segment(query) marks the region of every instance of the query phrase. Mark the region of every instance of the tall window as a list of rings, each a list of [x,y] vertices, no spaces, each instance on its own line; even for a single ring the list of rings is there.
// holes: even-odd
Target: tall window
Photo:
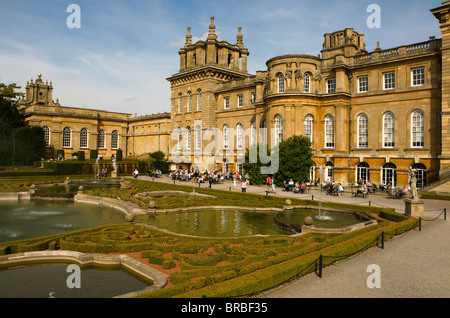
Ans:
[[[179,93],[178,98],[178,113],[181,114],[182,112],[182,95],[183,94]]]
[[[334,166],[332,162],[328,161],[325,166],[325,173],[324,177],[325,181],[334,179]],[[321,180],[320,180],[321,182],[323,181]]]
[[[201,89],[198,89],[197,94],[197,111],[201,111],[202,107],[202,93]]]
[[[412,113],[411,118],[411,133],[412,147],[424,147],[424,114],[421,110],[417,110]]]
[[[392,163],[385,163],[382,167],[382,172],[381,170],[382,176],[381,175],[382,182],[386,185],[390,184],[393,188],[394,187],[398,184],[396,184],[397,178],[396,169],[396,165]]]
[[[257,138],[256,123],[254,120],[251,124],[251,136],[250,141],[251,145],[256,145],[257,143]]]
[[[182,131],[181,127],[178,127],[177,130],[178,134],[178,138],[177,149],[180,150],[182,149]]]
[[[243,141],[244,140],[243,135],[243,127],[241,123],[237,124],[237,133],[236,131],[237,137],[236,135],[237,139],[236,141],[237,145],[237,149],[242,149],[244,148]]]
[[[309,73],[305,73],[304,75],[303,82],[303,92],[306,93],[310,93],[310,77]]]
[[[71,128],[67,127],[66,126],[63,130],[63,147],[66,148],[71,148]]]
[[[267,145],[267,121],[265,120],[263,120],[260,130],[261,138],[262,145],[263,144]]]
[[[424,165],[420,163],[416,163],[411,166],[412,169],[414,169],[416,178],[417,180],[416,184],[417,188],[422,188],[426,186],[427,184],[426,179],[426,173],[427,167]]]
[[[49,127],[47,126],[43,126],[44,134],[45,145],[46,147],[50,147],[50,135],[51,131]]]
[[[358,92],[368,92],[368,76],[361,76],[359,77],[358,78]]]
[[[358,116],[358,137],[357,135],[358,141],[358,148],[367,148],[368,146],[368,118],[366,114],[362,114]]]
[[[228,149],[229,145],[229,128],[227,124],[225,124],[223,128],[223,147],[224,149]]]
[[[384,114],[383,119],[383,147],[388,148],[393,148],[395,145],[395,120],[394,115],[392,112],[388,112]]]
[[[329,115],[328,114],[325,118],[325,148],[334,148],[334,120],[333,116]]]
[[[80,148],[88,148],[88,130],[86,128],[82,128],[80,132]]]
[[[419,67],[421,68],[416,68],[411,70],[411,76],[412,86],[421,86],[425,84],[425,68],[423,67]]]
[[[281,73],[278,77],[278,93],[284,93],[284,75],[282,74]]]
[[[188,125],[187,130],[187,136],[186,149],[190,150],[191,148],[191,129]]]
[[[307,115],[304,120],[304,136],[308,137],[312,144],[313,130],[313,119],[311,115]]]
[[[356,173],[356,182],[359,182],[360,180],[365,184],[368,182],[369,178],[369,165],[365,162],[361,162],[357,164]]]
[[[335,93],[336,91],[336,79],[328,79],[327,82],[327,93]]]
[[[200,125],[198,125],[197,124],[195,133],[196,135],[196,145],[195,145],[197,150],[201,149],[202,145],[202,130]]]
[[[187,112],[191,112],[192,104],[192,95],[190,91],[188,93],[187,108],[186,112],[187,110]]]
[[[389,72],[383,74],[384,88],[385,90],[390,89],[394,89],[395,87],[395,72]]]
[[[119,147],[119,134],[117,130],[114,130],[111,135],[111,149],[118,149]]]
[[[98,133],[98,149],[104,149],[105,147],[105,132],[104,130],[100,130]]]
[[[281,115],[276,115],[275,120],[275,145],[278,145],[283,139],[283,120]]]
[[[243,103],[243,95],[238,95],[238,107],[242,107],[244,106]]]
[[[228,97],[224,97],[224,109],[229,109],[229,97],[227,96]]]

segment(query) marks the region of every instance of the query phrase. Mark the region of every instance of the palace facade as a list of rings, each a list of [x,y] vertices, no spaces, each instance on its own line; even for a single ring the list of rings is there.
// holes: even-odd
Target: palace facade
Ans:
[[[431,38],[423,42],[386,49],[377,48],[372,52],[367,52],[363,35],[350,28],[324,35],[323,47],[320,55],[292,54],[273,57],[267,61],[265,70],[250,74],[247,70],[248,49],[244,47],[242,31],[239,27],[235,44],[219,40],[215,32],[216,28],[212,17],[207,39],[194,43],[188,27],[184,47],[179,50],[179,72],[167,78],[171,85],[171,108],[169,113],[138,117],[127,114],[60,106],[52,97],[53,84],[39,78],[26,84],[26,97],[19,102],[30,123],[44,127],[49,156],[54,156],[57,149],[64,149],[66,157],[80,150],[96,149],[108,159],[119,147],[125,155],[159,151],[163,151],[173,163],[172,168],[220,169],[225,172],[242,171],[242,159],[247,147],[258,144],[266,144],[271,147],[294,135],[303,135],[310,138],[314,152],[315,167],[311,167],[311,180],[317,180],[321,167],[325,177],[347,185],[361,179],[377,183],[384,182],[399,186],[408,184],[408,168],[413,167],[418,178],[418,186],[422,187],[435,181],[450,170],[450,0],[432,11],[441,24],[442,39]]]

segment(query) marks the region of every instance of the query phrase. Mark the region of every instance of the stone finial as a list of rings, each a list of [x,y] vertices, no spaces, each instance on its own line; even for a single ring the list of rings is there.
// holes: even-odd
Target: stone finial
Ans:
[[[191,27],[187,27],[187,31],[186,38],[185,46],[192,44],[192,38],[191,31]]]
[[[242,27],[238,27],[237,41],[237,45],[239,46],[243,46],[243,36],[241,32],[242,31]]]
[[[215,40],[217,39],[217,35],[215,34],[215,30],[214,17],[210,17],[211,21],[211,25],[210,23],[209,28],[208,40]]]

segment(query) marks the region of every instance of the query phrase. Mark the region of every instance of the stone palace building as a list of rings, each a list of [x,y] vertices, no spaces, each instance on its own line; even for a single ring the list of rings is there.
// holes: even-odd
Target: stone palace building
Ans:
[[[26,97],[19,102],[30,124],[45,127],[48,156],[53,156],[61,148],[69,158],[75,152],[95,149],[107,159],[120,148],[124,155],[163,151],[173,163],[171,169],[195,167],[226,171],[242,171],[241,159],[247,147],[257,144],[273,146],[294,135],[306,135],[312,142],[315,166],[311,168],[311,180],[317,180],[320,167],[325,177],[347,185],[360,179],[388,183],[399,186],[408,184],[408,168],[415,168],[419,187],[429,184],[450,171],[450,0],[430,12],[439,20],[443,39],[431,38],[422,42],[382,50],[379,46],[372,52],[367,52],[363,35],[350,28],[324,35],[323,47],[320,55],[290,54],[273,57],[267,61],[265,70],[250,74],[247,70],[248,49],[244,47],[242,31],[239,27],[236,42],[232,43],[218,39],[212,17],[207,40],[194,43],[188,26],[185,45],[179,51],[179,72],[167,78],[171,85],[171,112],[138,117],[129,114],[63,106],[52,100],[53,84],[43,81],[40,75],[26,84]]]

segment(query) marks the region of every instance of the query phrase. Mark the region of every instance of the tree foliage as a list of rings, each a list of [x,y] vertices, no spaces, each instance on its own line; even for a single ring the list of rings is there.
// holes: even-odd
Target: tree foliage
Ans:
[[[277,185],[281,185],[284,180],[288,182],[291,178],[295,182],[308,182],[310,175],[310,168],[314,165],[312,148],[310,139],[304,136],[293,136],[279,143],[279,165],[278,170],[275,174]]]
[[[26,124],[24,116],[18,111],[17,104],[18,98],[24,94],[16,91],[19,87],[15,84],[11,84],[7,85],[3,83],[0,83],[0,155],[0,165],[8,165],[12,164],[13,143],[12,136],[14,129],[28,125]]]

